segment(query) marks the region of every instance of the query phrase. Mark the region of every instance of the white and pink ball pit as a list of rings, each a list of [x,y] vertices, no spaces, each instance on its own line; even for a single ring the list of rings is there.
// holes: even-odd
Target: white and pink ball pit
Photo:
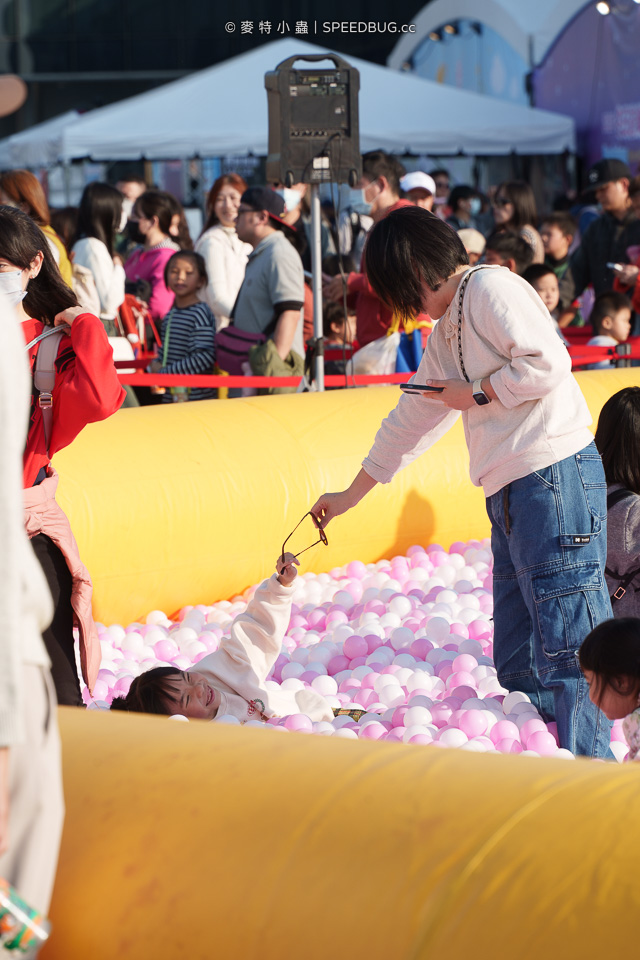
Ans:
[[[334,708],[357,708],[366,711],[358,721],[342,716],[315,724],[304,715],[269,721],[268,726],[287,731],[352,739],[383,740],[484,752],[517,753],[540,756],[572,757],[558,746],[555,724],[545,724],[524,693],[509,693],[500,686],[492,659],[492,559],[488,540],[453,543],[448,552],[437,543],[428,547],[412,546],[405,556],[366,565],[357,560],[323,574],[299,574],[289,628],[270,680],[293,690],[309,685],[323,695]],[[103,658],[93,701],[85,688],[82,696],[90,709],[106,709],[114,697],[126,693],[134,676],[152,667],[170,665],[185,670],[216,649],[235,616],[242,611],[255,588],[248,589],[243,596],[208,606],[185,606],[174,623],[160,610],[149,613],[144,624],[98,626]],[[619,762],[627,753],[620,723],[613,725],[612,750]]]

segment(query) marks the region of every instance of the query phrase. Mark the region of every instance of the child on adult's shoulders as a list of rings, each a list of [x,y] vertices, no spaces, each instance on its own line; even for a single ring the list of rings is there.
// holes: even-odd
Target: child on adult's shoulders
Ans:
[[[610,291],[602,294],[596,298],[590,317],[590,321],[595,335],[587,342],[586,346],[616,346],[626,341],[630,335],[632,311],[630,299],[625,295],[614,291]],[[611,367],[610,359],[589,365],[589,369],[605,369]]]
[[[232,623],[229,636],[222,637],[219,649],[200,660],[195,666],[185,671],[171,666],[154,668],[135,678],[126,697],[113,699],[111,710],[185,716],[190,719],[214,720],[217,716],[232,715],[242,723],[301,713],[316,721],[333,719],[333,711],[327,700],[311,688],[291,691],[266,682],[281,651],[283,638],[289,623],[298,561],[291,553],[277,559],[276,573],[262,583],[249,603],[245,612],[238,615]]]

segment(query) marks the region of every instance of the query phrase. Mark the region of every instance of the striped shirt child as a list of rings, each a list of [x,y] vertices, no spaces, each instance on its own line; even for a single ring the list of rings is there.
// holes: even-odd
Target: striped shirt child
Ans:
[[[215,360],[215,318],[208,305],[203,302],[198,302],[182,308],[174,306],[163,320],[161,337],[163,346],[158,349],[158,358],[162,365],[159,372],[163,374],[212,374]],[[217,388],[192,387],[185,399],[194,400],[213,399],[217,397]],[[163,395],[163,402],[170,402],[181,398],[174,388]]]

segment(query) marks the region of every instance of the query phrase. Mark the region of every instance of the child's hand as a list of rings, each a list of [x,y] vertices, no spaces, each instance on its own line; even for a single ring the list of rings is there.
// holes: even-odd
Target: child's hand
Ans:
[[[149,366],[149,372],[154,373],[159,372],[162,368],[162,364],[158,359],[154,359]]]
[[[297,575],[297,571],[294,567],[299,566],[299,562],[293,554],[289,553],[284,553],[284,563],[281,555],[276,562],[276,570],[278,574],[278,579],[281,584],[287,586],[291,584],[295,579]]]

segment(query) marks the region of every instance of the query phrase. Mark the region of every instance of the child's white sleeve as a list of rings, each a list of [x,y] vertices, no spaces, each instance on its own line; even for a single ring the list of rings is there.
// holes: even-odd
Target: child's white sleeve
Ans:
[[[231,626],[230,636],[222,639],[219,649],[229,656],[235,663],[239,671],[250,671],[252,681],[261,686],[266,680],[281,650],[283,640],[290,618],[294,587],[281,585],[275,572],[271,578],[263,582],[248,605],[247,610],[236,617]]]

